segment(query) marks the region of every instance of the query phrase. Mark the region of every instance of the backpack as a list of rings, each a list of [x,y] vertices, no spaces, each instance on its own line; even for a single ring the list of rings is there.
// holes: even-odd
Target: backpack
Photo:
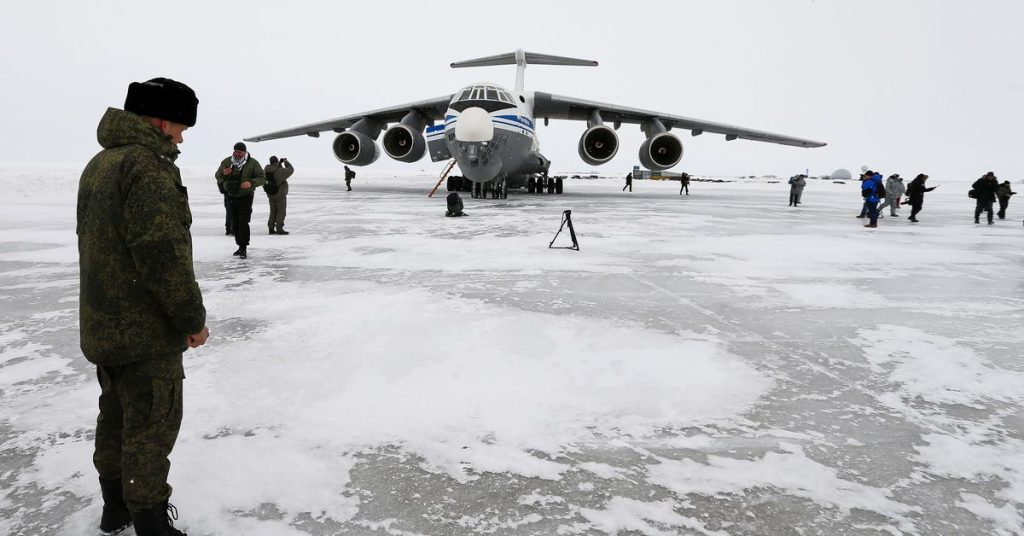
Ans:
[[[266,176],[266,181],[263,187],[264,191],[269,195],[275,195],[279,190],[280,186],[277,184],[273,173],[268,173]]]

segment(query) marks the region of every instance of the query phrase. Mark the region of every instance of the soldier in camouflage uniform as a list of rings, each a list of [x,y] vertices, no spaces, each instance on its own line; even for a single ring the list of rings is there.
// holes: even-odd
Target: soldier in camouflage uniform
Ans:
[[[175,162],[184,129],[195,124],[198,101],[189,86],[164,78],[130,84],[123,110],[108,108],[99,125],[96,136],[103,149],[88,163],[80,179],[77,209],[77,230],[80,260],[80,332],[83,355],[96,366],[101,390],[95,440],[94,464],[98,472],[104,503],[100,529],[105,534],[116,534],[134,522],[138,536],[183,534],[172,527],[170,512],[177,512],[167,503],[173,488],[166,482],[170,465],[168,457],[176,441],[182,417],[183,351],[203,345],[207,340],[206,313],[193,269],[190,227],[192,221],[185,189]]]
[[[233,204],[229,207],[232,214],[233,227],[238,248],[233,254],[243,259],[247,258],[247,247],[250,241],[250,223],[255,189],[265,183],[265,175],[262,167],[247,151],[244,142],[239,142],[234,145],[232,155],[222,161],[215,175],[218,184],[229,196],[233,197]]]

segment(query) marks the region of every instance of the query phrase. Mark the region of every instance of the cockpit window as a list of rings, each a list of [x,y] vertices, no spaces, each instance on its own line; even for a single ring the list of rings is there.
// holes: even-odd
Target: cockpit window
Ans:
[[[489,111],[494,111],[509,108],[514,108],[516,105],[514,97],[509,93],[500,87],[481,85],[479,86],[471,86],[463,88],[452,101],[452,108],[461,111],[471,106],[476,106],[481,107]]]

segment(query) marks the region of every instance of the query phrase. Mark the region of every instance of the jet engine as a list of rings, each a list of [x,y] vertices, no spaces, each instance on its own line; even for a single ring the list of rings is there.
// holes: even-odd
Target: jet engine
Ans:
[[[404,162],[415,162],[422,158],[426,150],[426,144],[424,136],[418,131],[413,130],[410,126],[402,124],[396,124],[387,130],[382,141],[383,149],[388,156],[396,160]]]
[[[617,135],[613,129],[607,126],[602,125],[598,125],[587,129],[581,137],[578,146],[578,151],[582,160],[588,164],[593,165],[600,165],[605,163],[612,159],[616,154],[618,149],[618,140]]]
[[[367,135],[361,132],[350,130],[338,135],[333,142],[332,147],[334,154],[338,160],[345,164],[350,164],[356,166],[364,166],[375,162],[379,156],[379,151],[377,146],[373,140]]]
[[[653,171],[659,171],[671,168],[679,162],[683,154],[683,146],[680,140],[674,135],[666,132],[662,132],[646,139],[640,147],[639,156],[640,163],[646,168]]]

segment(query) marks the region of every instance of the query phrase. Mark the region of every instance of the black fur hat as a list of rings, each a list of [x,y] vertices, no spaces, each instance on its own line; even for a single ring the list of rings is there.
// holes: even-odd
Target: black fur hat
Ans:
[[[233,149],[235,151],[247,151],[247,149],[246,145],[242,142],[238,142],[234,144]]]
[[[125,111],[137,114],[166,120],[192,127],[196,124],[198,101],[194,91],[185,84],[166,78],[155,78],[144,82],[133,82],[129,86],[124,106]]]

